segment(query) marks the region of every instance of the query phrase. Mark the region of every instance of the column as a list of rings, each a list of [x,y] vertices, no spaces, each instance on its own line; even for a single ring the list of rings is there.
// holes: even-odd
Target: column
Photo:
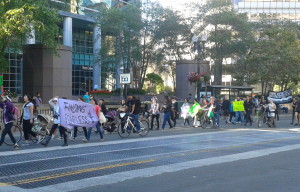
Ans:
[[[33,23],[29,24],[30,32],[26,38],[26,44],[36,44],[35,36],[35,32],[33,24],[31,24]]]
[[[100,55],[101,43],[101,30],[99,26],[95,26],[93,32],[93,38],[94,44],[93,48],[94,58],[93,75],[93,88],[96,89],[101,89],[101,59]]]
[[[72,47],[72,18],[70,17],[66,17],[64,18],[63,29],[63,45],[67,46]]]

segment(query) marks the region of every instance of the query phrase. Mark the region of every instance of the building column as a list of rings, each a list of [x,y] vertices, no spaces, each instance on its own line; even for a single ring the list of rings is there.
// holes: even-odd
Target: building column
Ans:
[[[34,27],[32,23],[30,23],[29,26],[31,30],[29,34],[30,35],[26,37],[26,44],[36,44],[35,33]]]
[[[63,45],[67,46],[72,47],[72,18],[70,17],[66,17],[64,18],[63,29]]]
[[[101,44],[101,30],[99,26],[95,26],[93,32],[93,38],[94,44],[93,48],[94,58],[93,75],[93,89],[101,89],[101,58],[100,54]]]

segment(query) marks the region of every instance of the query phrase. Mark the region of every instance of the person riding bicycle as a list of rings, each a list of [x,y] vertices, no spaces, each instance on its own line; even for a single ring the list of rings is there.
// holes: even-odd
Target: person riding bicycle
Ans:
[[[133,122],[136,127],[136,132],[139,133],[140,131],[139,115],[140,111],[140,105],[141,105],[139,100],[137,100],[134,96],[130,95],[129,94],[128,99],[127,104],[126,104],[131,117],[133,118]]]
[[[3,116],[2,118],[5,126],[3,131],[2,132],[0,142],[0,147],[3,143],[6,135],[7,133],[14,144],[14,150],[19,150],[19,146],[14,137],[11,130],[14,124],[14,122],[16,119],[14,117],[14,111],[15,107],[14,106],[11,102],[11,99],[7,96],[5,97],[1,96],[2,100],[0,103],[0,108],[4,109],[3,110]]]

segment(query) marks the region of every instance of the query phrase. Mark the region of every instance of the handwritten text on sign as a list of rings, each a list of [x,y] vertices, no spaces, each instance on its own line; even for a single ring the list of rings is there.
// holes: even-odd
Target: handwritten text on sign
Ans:
[[[61,125],[67,128],[80,127],[94,127],[98,121],[98,118],[94,109],[94,106],[90,104],[78,101],[62,99],[59,99],[58,104],[59,102],[60,111]]]
[[[242,101],[234,101],[233,104],[233,111],[244,111],[244,102]]]

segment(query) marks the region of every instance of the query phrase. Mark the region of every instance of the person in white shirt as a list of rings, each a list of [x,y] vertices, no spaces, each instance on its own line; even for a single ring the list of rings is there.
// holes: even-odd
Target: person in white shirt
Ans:
[[[159,105],[158,101],[156,97],[153,97],[151,100],[151,107],[149,111],[151,115],[151,129],[150,127],[151,131],[153,128],[153,124],[154,118],[156,118],[157,126],[157,131],[159,128],[159,117],[160,119]]]
[[[276,127],[274,119],[275,119],[275,116],[276,106],[272,99],[269,100],[268,109],[268,115],[269,119],[268,126],[271,127]]]
[[[62,125],[61,127],[60,116],[60,109],[58,103],[58,99],[59,98],[55,97],[51,99],[50,99],[48,103],[53,109],[53,125],[48,136],[40,143],[46,147],[51,139],[52,135],[57,128],[59,128],[60,133],[63,137],[64,141],[64,144],[61,146],[68,146],[67,140],[67,136],[65,132],[65,129]]]

